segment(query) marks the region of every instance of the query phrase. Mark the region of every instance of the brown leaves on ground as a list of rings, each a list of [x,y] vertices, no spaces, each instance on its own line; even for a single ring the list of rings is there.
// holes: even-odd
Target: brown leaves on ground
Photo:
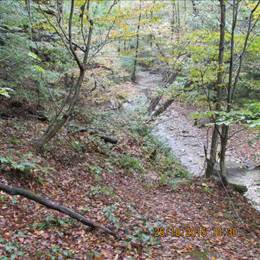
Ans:
[[[117,231],[123,240],[116,240],[109,236],[89,230],[84,226],[59,213],[47,209],[40,205],[21,197],[12,197],[0,191],[0,256],[14,256],[18,259],[148,259],[259,259],[259,214],[248,204],[243,196],[228,189],[228,192],[216,183],[198,179],[185,184],[179,185],[177,189],[156,182],[148,187],[144,178],[137,171],[129,175],[127,171],[114,164],[107,155],[88,149],[84,152],[77,153],[67,146],[61,134],[55,141],[55,150],[49,149],[44,155],[40,156],[38,163],[45,167],[55,168],[41,177],[45,180],[40,183],[32,179],[27,185],[30,189],[80,212],[90,219]],[[44,125],[35,121],[22,122],[18,124],[11,120],[4,120],[0,122],[1,136],[1,157],[11,153],[19,154],[28,152],[32,149],[28,144],[36,132],[41,130]],[[156,227],[161,228],[203,228],[207,229],[207,235],[192,237],[165,235],[159,238],[152,237]],[[121,153],[133,151],[134,155],[139,156],[142,152],[139,145],[132,138],[125,137],[124,142],[114,152]],[[6,183],[18,186],[24,186],[20,178],[7,178],[5,173],[1,172],[0,181]],[[236,229],[237,233],[234,237],[224,232],[231,228]],[[14,141],[12,146],[8,145],[10,138],[22,140],[17,145]],[[149,162],[145,167],[148,173],[155,170]],[[217,237],[214,233],[217,227],[222,229],[223,233]],[[80,159],[73,164],[64,162],[76,159],[76,154]]]

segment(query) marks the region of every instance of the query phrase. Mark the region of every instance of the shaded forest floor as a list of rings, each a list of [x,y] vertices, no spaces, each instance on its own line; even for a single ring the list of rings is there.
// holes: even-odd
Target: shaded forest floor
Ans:
[[[12,197],[0,192],[0,254],[2,259],[8,259],[12,256],[22,259],[259,259],[259,214],[248,203],[242,195],[229,189],[225,190],[219,184],[201,179],[192,179],[165,147],[151,136],[150,129],[141,123],[135,114],[124,117],[105,109],[96,115],[91,125],[104,129],[119,140],[117,145],[105,144],[98,137],[87,132],[69,132],[65,130],[58,135],[51,144],[47,146],[44,154],[37,155],[29,144],[48,124],[31,118],[14,117],[0,121],[1,141],[0,146],[1,158],[9,158],[13,163],[2,165],[0,177],[1,182],[24,187],[80,212],[90,219],[111,228],[119,234],[122,240],[116,240],[110,236],[93,231],[63,215],[20,197]],[[202,236],[193,237],[185,232],[187,237],[172,235],[169,228],[179,228],[182,232],[186,227],[199,228]],[[82,110],[74,124],[84,125],[89,117],[82,114]],[[157,227],[165,228],[167,233],[158,238]],[[231,227],[238,234],[229,234]],[[221,228],[222,234],[216,233],[217,228]],[[126,88],[132,89],[132,85],[127,83]],[[104,97],[103,103],[107,104]]]

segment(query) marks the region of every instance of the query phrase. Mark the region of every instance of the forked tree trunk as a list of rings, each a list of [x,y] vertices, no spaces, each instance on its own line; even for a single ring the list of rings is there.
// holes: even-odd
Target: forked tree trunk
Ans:
[[[73,95],[71,99],[67,105],[67,107],[64,112],[63,112],[59,115],[56,116],[49,125],[48,127],[42,136],[38,139],[34,143],[38,152],[39,152],[43,149],[44,145],[48,143],[57,133],[64,125],[67,121],[73,111],[75,106],[77,103],[79,96],[80,90],[84,79],[85,73],[85,69],[81,70],[80,69],[80,73],[76,83],[74,87],[74,91]]]
[[[217,78],[216,89],[217,94],[216,111],[219,111],[221,108],[220,103],[222,95],[221,86],[223,83],[223,79],[224,73],[223,69],[224,59],[225,35],[225,24],[226,20],[225,15],[226,17],[226,11],[225,0],[220,0],[221,17],[220,22],[220,34],[219,47],[218,68]],[[214,126],[211,140],[210,157],[207,161],[206,171],[205,174],[207,178],[211,177],[213,174],[213,172],[217,157],[217,149],[219,138],[219,126],[215,124]]]
[[[78,66],[80,72],[77,80],[75,84],[71,87],[72,93],[70,92],[65,101],[65,106],[62,107],[54,119],[49,125],[42,137],[35,141],[34,143],[37,151],[41,151],[45,144],[47,144],[57,133],[64,125],[72,113],[77,103],[79,96],[80,91],[84,78],[87,67],[92,37],[93,28],[94,24],[92,19],[88,18],[89,26],[88,35],[81,34],[85,44],[84,49],[84,56],[81,61],[77,53],[75,52],[73,43],[72,34],[72,27],[74,11],[75,4],[75,0],[71,0],[71,4],[68,25],[68,34],[64,36],[65,32],[63,27],[62,29],[61,21],[58,19],[59,28],[63,33],[59,33],[58,29],[54,27],[56,32],[58,33],[62,40],[66,48],[72,55],[74,59]],[[90,0],[86,0],[82,8],[82,12],[89,12],[90,4]],[[83,24],[83,14],[81,17],[81,26],[85,25]],[[60,4],[64,1],[59,0]],[[82,31],[84,29],[82,26]]]

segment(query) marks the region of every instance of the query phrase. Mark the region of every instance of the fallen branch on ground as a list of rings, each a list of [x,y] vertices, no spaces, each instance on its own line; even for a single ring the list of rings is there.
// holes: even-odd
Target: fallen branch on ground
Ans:
[[[167,100],[164,104],[155,111],[152,116],[155,117],[159,116],[161,114],[165,111],[166,111],[169,106],[174,102],[175,98],[170,98],[172,99]]]
[[[73,133],[84,132],[88,132],[90,134],[94,134],[98,136],[100,138],[105,142],[108,143],[106,142],[113,144],[117,144],[118,142],[118,140],[116,138],[101,134],[99,131],[92,128],[87,128],[81,127],[83,128],[79,128],[73,131]]]
[[[42,197],[27,190],[20,188],[7,185],[0,183],[0,190],[1,190],[13,196],[19,195],[24,197],[30,200],[32,200],[43,205],[48,208],[61,212],[80,222],[85,225],[89,226],[93,229],[98,229],[105,233],[109,234],[115,237],[115,238],[119,238],[117,234],[111,230],[105,227],[91,221],[86,218],[82,215],[74,211],[73,210],[62,205],[60,205],[48,199]]]

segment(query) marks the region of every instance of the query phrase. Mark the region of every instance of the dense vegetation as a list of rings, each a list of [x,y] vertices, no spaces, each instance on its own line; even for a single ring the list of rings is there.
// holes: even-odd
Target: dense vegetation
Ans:
[[[259,213],[238,193],[227,182],[227,153],[235,135],[244,132],[242,140],[253,147],[253,164],[259,167],[260,159],[259,129],[260,125],[260,42],[259,29],[260,1],[250,0],[171,0],[165,1],[145,0],[128,1],[114,0],[0,0],[0,191],[0,259],[211,259],[258,259]],[[197,179],[180,163],[173,150],[155,136],[154,120],[158,123],[166,112],[171,113],[175,103],[193,107],[188,120],[194,120],[194,125],[207,127],[207,143],[202,151],[205,162],[204,177]],[[171,226],[181,229],[197,227],[205,235],[205,228],[210,236],[206,239],[189,235],[168,236],[163,232]],[[217,225],[225,235],[215,235]]]

